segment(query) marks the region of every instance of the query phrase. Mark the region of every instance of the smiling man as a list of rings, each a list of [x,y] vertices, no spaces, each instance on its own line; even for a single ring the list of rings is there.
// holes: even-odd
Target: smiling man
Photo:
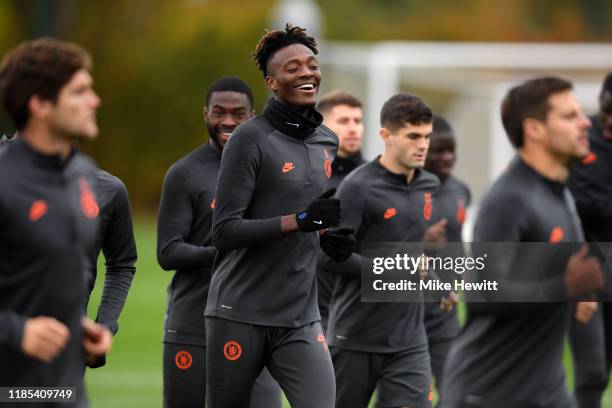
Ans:
[[[76,407],[86,406],[83,384],[84,359],[90,364],[109,350],[112,340],[111,332],[107,328],[84,317],[88,271],[88,253],[94,245],[98,223],[99,206],[93,193],[95,186],[95,169],[90,160],[74,150],[74,141],[95,139],[99,133],[95,115],[101,101],[93,89],[93,81],[89,72],[91,61],[87,52],[76,45],[48,38],[23,43],[6,54],[0,68],[0,100],[19,132],[19,139],[9,144],[0,154],[0,241],[2,249],[0,260],[0,358],[0,386],[23,387],[76,387]],[[57,406],[54,402],[44,406]]]
[[[287,25],[285,30],[268,32],[258,44],[254,58],[274,96],[269,101],[263,113],[236,129],[224,150],[218,180],[213,225],[213,239],[218,251],[214,266],[206,310],[206,341],[207,402],[210,408],[248,407],[254,380],[266,366],[284,391],[292,407],[333,408],[335,392],[331,360],[319,321],[315,275],[319,246],[338,259],[344,259],[352,250],[355,241],[348,230],[324,230],[337,224],[340,217],[340,201],[330,198],[334,190],[327,191],[331,174],[331,163],[336,156],[338,141],[334,133],[322,125],[322,117],[314,108],[321,79],[315,41],[301,28]]]
[[[170,168],[165,178],[158,218],[158,239],[157,254],[159,263],[163,270],[176,270],[168,289],[168,304],[165,322],[163,370],[164,390],[164,407],[170,408],[203,407],[205,403],[205,346],[206,342],[203,312],[209,288],[214,258],[217,253],[212,241],[212,221],[215,204],[215,190],[222,152],[232,132],[254,115],[252,90],[241,79],[234,77],[223,77],[213,83],[207,91],[203,117],[208,131],[209,141],[183,157]],[[250,408],[273,408],[281,406],[280,389],[266,370],[259,376],[254,389]]]

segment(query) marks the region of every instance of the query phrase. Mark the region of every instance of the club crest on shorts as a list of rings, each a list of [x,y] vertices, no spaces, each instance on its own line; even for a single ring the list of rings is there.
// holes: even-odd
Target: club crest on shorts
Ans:
[[[187,351],[180,351],[176,353],[175,358],[175,363],[178,368],[182,370],[186,370],[190,368],[193,362],[193,359],[191,354]]]
[[[240,358],[242,353],[242,348],[238,342],[234,341],[229,341],[223,346],[223,351],[225,358],[231,361],[234,361]]]

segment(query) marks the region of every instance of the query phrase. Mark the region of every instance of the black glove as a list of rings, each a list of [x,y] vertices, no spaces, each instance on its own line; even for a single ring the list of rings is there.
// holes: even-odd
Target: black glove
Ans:
[[[299,230],[303,232],[311,232],[316,231],[334,226],[339,223],[341,213],[340,200],[335,198],[329,198],[335,193],[336,189],[332,187],[308,205],[306,209],[296,214],[296,219]]]
[[[320,245],[321,247],[329,257],[338,262],[342,262],[348,259],[355,249],[356,245],[356,240],[354,236],[354,229],[351,227],[342,227],[338,228],[332,228],[327,230],[320,238]]]

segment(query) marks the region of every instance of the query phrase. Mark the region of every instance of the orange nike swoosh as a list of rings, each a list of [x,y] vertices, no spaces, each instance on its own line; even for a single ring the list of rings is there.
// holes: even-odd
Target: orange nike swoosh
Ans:
[[[388,219],[391,218],[397,214],[397,210],[394,208],[390,208],[388,209],[387,209],[384,215],[384,219]]]
[[[295,165],[294,164],[290,162],[285,162],[287,163],[284,163],[282,170],[283,173],[286,173],[294,169],[295,167]]]

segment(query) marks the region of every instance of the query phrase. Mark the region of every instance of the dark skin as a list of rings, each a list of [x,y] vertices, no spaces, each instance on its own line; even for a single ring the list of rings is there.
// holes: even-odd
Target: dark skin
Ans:
[[[276,99],[304,113],[314,107],[321,80],[321,75],[318,62],[312,50],[302,44],[292,44],[275,52],[268,62],[266,81],[267,87],[273,92]],[[283,235],[287,236],[299,230],[296,219],[296,214],[281,216],[281,228]]]
[[[604,91],[601,96],[600,103],[600,111],[598,115],[600,121],[602,126],[602,132],[604,137],[609,140],[612,140],[612,92]]]
[[[302,44],[292,44],[276,51],[268,62],[267,67],[268,74],[266,80],[267,87],[274,93],[275,98],[282,102],[295,108],[301,112],[306,112],[316,104],[316,99],[321,80],[321,74],[319,70],[319,65],[315,55],[309,48]]]
[[[232,91],[212,92],[208,105],[204,108],[203,115],[209,136],[209,144],[218,151],[222,151],[230,135],[237,126],[251,118],[255,113],[246,94]]]
[[[435,174],[443,184],[451,175],[456,160],[456,144],[454,135],[450,132],[440,132],[432,134],[429,150],[425,165],[425,169]]]

